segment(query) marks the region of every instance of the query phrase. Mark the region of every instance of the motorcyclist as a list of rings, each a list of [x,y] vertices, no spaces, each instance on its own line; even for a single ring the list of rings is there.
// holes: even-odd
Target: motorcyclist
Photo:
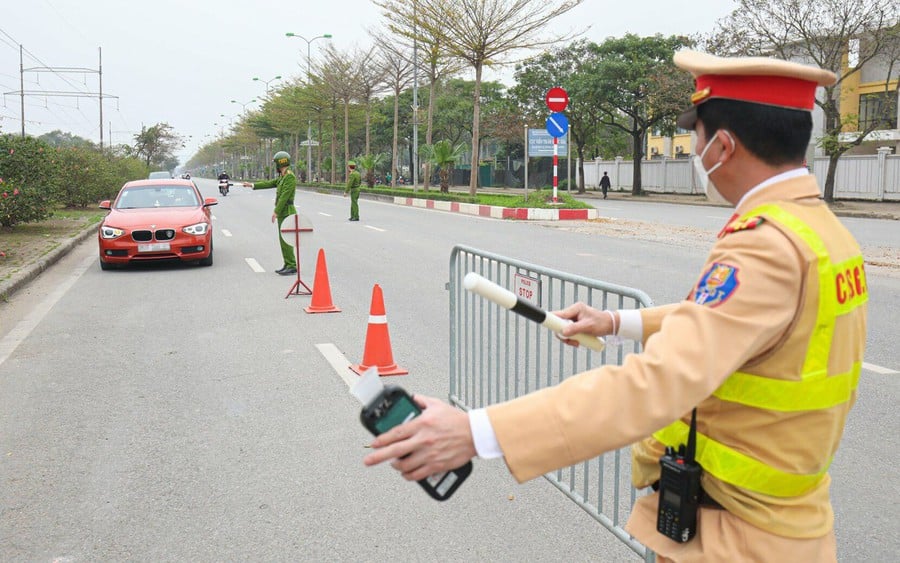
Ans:
[[[230,183],[230,177],[224,169],[218,176],[219,189],[220,193],[224,196],[228,194]]]

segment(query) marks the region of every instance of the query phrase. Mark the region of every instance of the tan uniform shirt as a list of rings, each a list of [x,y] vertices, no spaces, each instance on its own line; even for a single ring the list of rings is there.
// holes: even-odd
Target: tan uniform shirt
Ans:
[[[560,384],[486,409],[510,470],[520,482],[642,440],[634,446],[633,481],[642,488],[658,479],[661,445],[647,436],[677,419],[688,420],[691,409],[698,406],[698,430],[765,463],[796,473],[813,472],[836,451],[851,402],[805,415],[759,411],[710,397],[729,375],[738,370],[777,378],[799,373],[813,325],[819,288],[815,254],[799,238],[769,220],[753,228],[720,237],[710,253],[703,273],[709,273],[715,263],[732,267],[737,283],[723,301],[695,303],[695,290],[681,303],[641,311],[646,341],[644,352],[627,356],[622,366],[606,366],[570,377]],[[655,531],[655,494],[638,501],[628,528],[636,537],[662,555],[676,548],[681,560],[691,560],[691,554],[703,558],[704,545],[730,546],[732,556],[743,552],[728,530],[758,542],[770,538],[759,547],[772,555],[785,548],[781,540],[814,557],[834,558],[833,515],[828,494],[828,478],[803,496],[787,498],[768,497],[726,484],[704,473],[703,487],[728,510],[704,517],[708,509],[701,510],[701,519],[720,521],[719,525],[700,525],[697,538],[686,544],[676,544]],[[747,198],[736,211],[741,215],[764,203],[779,203],[800,216],[824,241],[834,263],[859,254],[859,246],[822,201],[813,176],[805,176],[773,184]],[[837,319],[829,359],[829,373],[845,372],[861,359],[865,341],[865,307]]]

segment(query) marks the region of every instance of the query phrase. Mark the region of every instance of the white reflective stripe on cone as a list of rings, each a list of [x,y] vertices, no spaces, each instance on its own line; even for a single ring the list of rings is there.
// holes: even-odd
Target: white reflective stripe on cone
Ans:
[[[374,315],[370,315],[369,318],[369,324],[387,324],[386,315],[382,315],[378,316]]]

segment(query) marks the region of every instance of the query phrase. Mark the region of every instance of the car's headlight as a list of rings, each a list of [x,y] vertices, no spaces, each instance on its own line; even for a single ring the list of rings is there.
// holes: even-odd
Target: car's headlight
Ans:
[[[100,231],[102,239],[114,239],[119,237],[125,234],[125,230],[103,225],[105,226],[100,226]]]
[[[182,229],[185,233],[193,235],[202,235],[206,234],[209,228],[209,224],[205,222],[201,222],[196,224],[185,227]]]

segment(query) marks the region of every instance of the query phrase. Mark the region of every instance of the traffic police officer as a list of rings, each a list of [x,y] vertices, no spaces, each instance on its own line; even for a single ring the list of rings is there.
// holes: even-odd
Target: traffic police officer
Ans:
[[[849,410],[854,403],[865,344],[867,284],[859,245],[823,202],[815,178],[802,166],[810,137],[816,88],[836,82],[831,72],[781,60],[758,58],[722,58],[685,50],[674,55],[676,65],[691,72],[697,81],[692,108],[679,119],[679,125],[697,132],[695,164],[711,196],[716,192],[736,209],[718,237],[695,284],[680,303],[638,310],[598,311],[578,302],[557,314],[575,321],[563,331],[644,339],[644,352],[627,356],[622,366],[606,366],[570,377],[558,385],[466,414],[435,399],[419,397],[424,414],[378,437],[364,463],[371,465],[390,460],[406,479],[415,480],[459,466],[472,457],[503,457],[514,477],[521,482],[633,443],[633,484],[642,488],[658,482],[664,448],[686,443],[691,410],[697,407],[698,459],[703,471],[697,536],[685,543],[677,543],[656,531],[658,492],[638,499],[626,529],[666,561],[836,561],[836,549],[827,470],[839,444]]]
[[[348,166],[349,172],[346,187],[344,193],[345,197],[349,191],[351,200],[350,221],[359,221],[359,214],[358,201],[361,184],[361,175],[356,169],[356,163],[353,161],[349,161]]]
[[[283,266],[275,272],[281,275],[287,275],[296,274],[297,270],[296,256],[293,247],[284,241],[280,235],[281,225],[284,219],[288,216],[296,213],[294,202],[297,180],[290,168],[290,155],[284,151],[279,151],[272,157],[279,175],[273,179],[252,183],[244,182],[242,186],[249,187],[255,190],[277,188],[274,210],[272,216],[273,224],[277,221],[280,246],[283,258]]]

